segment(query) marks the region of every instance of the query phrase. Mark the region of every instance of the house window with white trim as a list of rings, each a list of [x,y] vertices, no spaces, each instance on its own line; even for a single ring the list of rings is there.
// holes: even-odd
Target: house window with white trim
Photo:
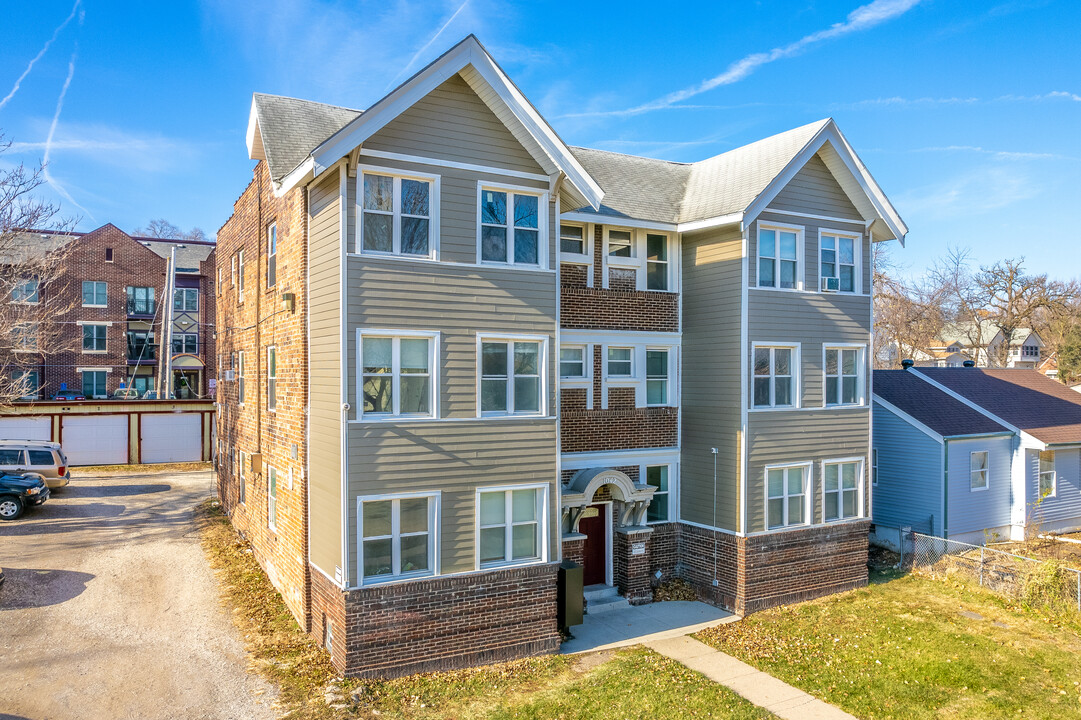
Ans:
[[[103,324],[84,324],[82,327],[82,348],[84,353],[91,352],[105,352],[107,349],[107,334],[108,326]]]
[[[872,448],[871,453],[871,478],[872,486],[878,486],[878,453],[877,448]]]
[[[564,346],[560,348],[560,377],[570,379],[580,379],[586,377],[585,346]]]
[[[669,404],[669,350],[660,350],[646,349],[646,406],[664,406]]]
[[[480,490],[477,494],[479,535],[478,542],[478,558],[481,567],[538,560],[543,557],[544,540],[542,522],[546,497],[546,487],[530,487],[488,491]]]
[[[367,417],[394,416],[429,417],[433,415],[433,376],[435,337],[419,337],[361,334],[361,394],[360,405],[362,414]]]
[[[645,480],[646,484],[655,488],[651,501],[647,509],[647,522],[670,522],[670,505],[669,500],[670,496],[669,477],[670,465],[657,465],[645,467]]]
[[[1055,451],[1040,451],[1038,460],[1039,466],[1039,472],[1038,487],[1040,499],[1050,496],[1055,496],[1057,492],[1057,485],[1056,460]]]
[[[858,280],[858,264],[860,240],[858,236],[847,236],[836,234],[822,234],[820,238],[820,272],[823,290],[832,287],[829,283],[830,278],[836,280],[836,291],[852,293],[857,292]]]
[[[753,353],[753,406],[757,408],[784,407],[795,407],[796,374],[795,369],[798,362],[798,353],[795,347],[779,347],[755,346]]]
[[[859,499],[859,475],[860,465],[859,461],[824,463],[823,472],[823,510],[824,518],[827,522],[858,517],[860,516]]]
[[[989,453],[985,451],[970,452],[970,490],[986,490],[989,486]]]
[[[11,301],[16,303],[37,304],[40,298],[39,289],[39,281],[36,279],[25,279],[18,282],[12,287],[11,294]]]
[[[174,291],[174,310],[188,312],[193,312],[198,311],[198,289],[194,288],[176,288]]]
[[[267,229],[267,280],[266,284],[267,288],[271,288],[276,284],[277,248],[277,232],[276,223],[271,223]]]
[[[481,415],[542,414],[544,406],[543,357],[543,342],[531,340],[494,340],[481,340],[480,357],[481,374],[480,403]]]
[[[20,400],[33,400],[37,399],[40,388],[38,371],[34,370],[28,371],[16,370],[11,373],[11,377],[12,387],[18,395]]]
[[[662,234],[646,233],[646,290],[668,291],[669,266],[668,259],[668,236]]]
[[[108,397],[107,384],[107,371],[81,371],[82,387],[82,394],[87,399],[99,399]]]
[[[82,281],[82,306],[87,307],[107,307],[107,283],[98,281]]]
[[[276,525],[277,513],[277,491],[278,487],[277,480],[277,470],[272,466],[268,466],[267,470],[268,492],[268,527],[273,531],[277,531]]]
[[[239,502],[242,504],[246,503],[246,480],[247,472],[248,454],[240,450],[237,454],[239,458],[238,485],[239,483]],[[235,456],[234,458],[234,466],[235,464]]]
[[[807,524],[810,477],[810,469],[808,465],[794,465],[796,466],[766,467],[767,491],[767,525],[769,529]]]
[[[276,365],[277,355],[275,346],[271,346],[267,348],[267,407],[268,411],[274,411],[276,408],[276,399],[277,369]]]
[[[614,258],[631,258],[635,256],[634,232],[630,230],[614,229],[605,227],[605,232],[608,256]]]
[[[196,354],[198,351],[198,333],[175,333],[172,337],[172,352],[175,354]],[[144,344],[149,342],[147,339]]]
[[[434,225],[432,221],[434,203],[433,199],[435,182],[431,178],[393,175],[371,172],[362,172],[362,205],[361,244],[362,252],[427,257],[432,254]]]
[[[800,287],[799,268],[799,249],[800,233],[793,229],[788,229],[760,226],[758,230],[758,267],[757,274],[759,287],[787,289],[796,289]]]
[[[826,406],[843,405],[858,405],[863,403],[863,366],[861,360],[862,348],[849,348],[827,347],[825,351],[825,402]]]
[[[609,347],[607,350],[607,376],[611,378],[628,378],[633,376],[633,349],[629,347]]]
[[[14,352],[19,353],[36,353],[39,349],[39,324],[35,322],[18,322],[11,325],[11,345]]]
[[[360,564],[365,582],[429,575],[434,572],[435,562],[434,530],[436,526],[436,496],[427,495],[395,498],[360,499]]]
[[[237,354],[237,373],[236,371],[238,386],[238,403],[243,405],[245,401],[245,352],[240,350]]]
[[[482,263],[500,263],[537,266],[541,264],[544,245],[541,241],[542,220],[541,213],[541,195],[507,190],[481,187],[480,192],[480,255]]]
[[[577,255],[586,255],[586,239],[585,226],[560,223],[559,227],[560,231],[560,252],[564,254]]]
[[[244,299],[245,282],[244,265],[244,250],[239,250],[236,256],[237,264],[237,273],[236,277],[237,289],[237,303],[243,303]]]

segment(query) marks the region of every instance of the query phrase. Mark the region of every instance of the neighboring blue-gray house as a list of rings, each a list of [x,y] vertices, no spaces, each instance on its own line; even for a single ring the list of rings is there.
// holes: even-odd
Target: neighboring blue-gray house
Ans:
[[[982,543],[988,540],[1019,540],[1036,532],[1063,532],[1081,529],[1081,395],[1035,371],[964,368],[910,368],[906,370],[875,370],[873,390],[872,490],[873,539],[882,545],[897,546],[899,527],[968,542]]]

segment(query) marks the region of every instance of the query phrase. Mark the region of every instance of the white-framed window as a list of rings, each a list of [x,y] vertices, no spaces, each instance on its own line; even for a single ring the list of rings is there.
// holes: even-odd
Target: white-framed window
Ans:
[[[559,226],[560,236],[560,250],[561,254],[575,256],[575,259],[582,259],[578,256],[587,256],[588,246],[585,225],[580,225],[560,222]]]
[[[767,503],[766,512],[768,529],[809,524],[810,508],[811,464],[799,464],[783,466],[770,466],[766,467]]]
[[[267,228],[267,276],[266,285],[268,289],[275,285],[276,281],[277,231],[276,223],[271,223]]]
[[[174,310],[189,312],[193,312],[198,311],[199,305],[198,288],[176,288],[174,291]]]
[[[669,239],[667,235],[656,233],[646,233],[646,290],[668,291],[669,287]]]
[[[481,375],[478,402],[481,416],[520,415],[543,415],[546,411],[546,338],[527,337],[478,336],[478,363],[481,369]]]
[[[107,372],[103,370],[101,371],[93,371],[85,370],[81,372],[82,386],[82,393],[85,398],[90,399],[108,398],[107,383]]]
[[[398,496],[379,496],[358,498],[359,565],[361,569],[362,585],[404,578],[431,575],[436,571],[436,546],[439,497],[436,493]]]
[[[753,348],[753,376],[752,399],[754,408],[798,408],[799,369],[799,346],[777,346],[756,344]]]
[[[223,268],[219,266],[216,270],[216,284],[215,291],[217,296],[221,295],[222,288],[222,284]]]
[[[438,363],[438,333],[419,333],[410,331],[380,330],[363,330],[358,330],[357,344],[360,350],[358,361],[359,375],[358,379],[360,415],[365,419],[405,417],[435,417],[437,413],[437,400],[436,383]]]
[[[878,486],[878,453],[877,448],[872,448],[871,453],[871,480],[872,486]]]
[[[38,371],[34,370],[25,371],[21,370],[16,370],[11,373],[12,388],[19,394],[19,400],[33,400],[37,399],[40,388]]]
[[[863,356],[864,346],[824,347],[824,393],[826,406],[851,405],[861,405],[865,403],[864,382],[865,374]]]
[[[481,184],[479,188],[478,219],[478,255],[480,263],[487,263],[547,267],[547,194],[534,190],[496,186],[488,186]]]
[[[82,281],[82,306],[87,307],[107,307],[107,283],[98,281]]]
[[[669,351],[665,349],[646,349],[646,406],[665,406],[669,404]]]
[[[670,486],[669,482],[671,469],[667,463],[662,465],[646,465],[645,470],[645,483],[655,488],[650,504],[647,509],[647,523],[669,522],[671,519]]]
[[[274,411],[276,407],[277,363],[277,350],[276,346],[269,346],[267,349],[267,407],[268,411]]]
[[[1057,484],[1056,461],[1055,451],[1040,451],[1038,459],[1039,468],[1038,489],[1040,499],[1050,496],[1052,497],[1057,494]]]
[[[801,274],[803,229],[789,226],[764,225],[760,224],[758,228],[757,257],[757,286],[763,288],[788,289],[801,289],[803,284]]]
[[[633,359],[634,353],[632,347],[607,347],[607,370],[606,375],[610,378],[628,378],[633,377]]]
[[[177,354],[185,353],[192,354],[198,354],[198,333],[174,333],[172,337],[172,353]],[[149,340],[144,340],[144,343],[149,342]]]
[[[245,352],[243,351],[238,351],[237,356],[237,368],[238,398],[238,403],[242,406],[245,402]]]
[[[478,564],[479,568],[547,560],[546,518],[547,485],[483,488],[477,490],[477,510],[478,532],[477,542]]]
[[[12,287],[11,294],[11,301],[16,303],[37,304],[40,299],[40,289],[38,280],[33,278],[21,280]]]
[[[155,288],[144,286],[129,286],[126,288],[127,304],[127,311],[129,315],[155,315]]]
[[[821,289],[834,288],[828,284],[829,279],[836,279],[836,291],[850,293],[859,292],[860,280],[859,274],[861,237],[857,234],[848,234],[823,229],[820,233],[820,265]]]
[[[560,374],[561,378],[573,379],[582,379],[587,377],[587,369],[586,348],[583,346],[560,346]]]
[[[267,466],[268,500],[268,527],[273,531],[277,531],[276,523],[277,517],[277,492],[278,488],[277,477],[277,469],[272,466]]]
[[[439,176],[410,173],[383,169],[368,168],[358,174],[361,222],[358,252],[364,253],[426,258],[434,257],[437,246],[438,228],[438,204]]]
[[[605,226],[604,233],[607,254],[610,259],[627,259],[636,257],[635,234],[633,230]]]
[[[976,491],[987,490],[989,486],[989,453],[986,451],[976,451],[970,453],[970,491]]]
[[[246,480],[247,474],[248,454],[242,451],[238,451],[239,461],[238,482],[239,486],[239,502],[243,504],[246,503]]]
[[[11,327],[11,343],[13,351],[17,353],[36,353],[39,349],[39,324],[35,322],[16,322]]]
[[[82,349],[84,353],[99,352],[106,352],[107,348],[107,336],[108,326],[103,324],[82,324]]]
[[[231,259],[231,282],[235,289],[237,283],[237,276],[238,254],[234,254]]]
[[[237,284],[237,302],[242,303],[244,299],[245,282],[244,263],[244,251],[240,249],[237,253],[236,258],[237,271],[235,280]]]
[[[823,517],[826,522],[861,517],[860,487],[862,459],[848,459],[824,462],[822,483],[823,491]]]

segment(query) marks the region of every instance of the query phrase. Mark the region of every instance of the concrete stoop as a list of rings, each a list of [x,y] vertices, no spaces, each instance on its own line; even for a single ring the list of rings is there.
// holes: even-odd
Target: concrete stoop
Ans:
[[[594,615],[630,607],[628,601],[619,595],[617,588],[599,584],[588,586],[584,589],[585,608],[586,614]]]

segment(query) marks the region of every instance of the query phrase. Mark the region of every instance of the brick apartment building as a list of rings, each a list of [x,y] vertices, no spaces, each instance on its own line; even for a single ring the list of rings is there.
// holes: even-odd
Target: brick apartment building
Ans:
[[[674,163],[566,146],[472,35],[364,112],[283,97],[255,95],[246,138],[255,173],[219,234],[221,289],[217,325],[225,372],[219,394],[219,494],[301,625],[327,647],[336,666],[348,675],[381,676],[470,665],[557,650],[556,569],[563,558],[583,564],[589,603],[650,603],[656,583],[682,577],[706,600],[742,613],[865,585],[870,493],[871,243],[904,239],[907,229],[831,119],[813,123],[697,163]]]
[[[55,347],[41,348],[32,329],[21,348],[0,359],[0,364],[12,377],[26,375],[31,391],[23,400],[50,399],[62,390],[80,393],[88,399],[111,397],[121,387],[144,392],[157,389],[165,308],[161,301],[164,295],[167,263],[172,247],[176,246],[176,292],[173,299],[173,393],[179,398],[204,398],[210,396],[216,376],[214,327],[215,309],[214,278],[216,256],[214,243],[183,242],[132,236],[109,223],[89,233],[28,233],[19,240],[38,253],[64,252],[65,266],[51,286],[39,287],[32,277],[20,287],[17,301],[38,303],[64,311],[56,320]]]

